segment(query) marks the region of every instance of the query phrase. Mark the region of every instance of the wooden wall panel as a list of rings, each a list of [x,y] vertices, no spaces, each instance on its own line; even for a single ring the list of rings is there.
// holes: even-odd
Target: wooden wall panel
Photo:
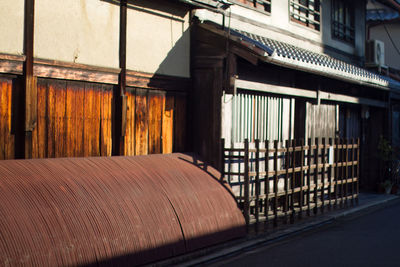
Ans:
[[[92,156],[96,156],[100,155],[100,122],[101,118],[100,115],[100,105],[102,86],[97,84],[88,83],[85,84],[84,97],[84,123],[83,127],[84,131],[83,140],[84,138],[83,147],[83,154],[85,157]]]
[[[76,116],[76,91],[78,90],[79,84],[79,83],[68,82],[66,88],[66,106],[67,128],[67,134],[66,143],[68,144],[66,152],[66,156],[68,157],[72,157],[76,156],[75,150],[76,146],[77,139],[76,135],[76,131],[75,127],[77,123]]]
[[[135,155],[144,155],[148,154],[148,107],[147,94],[147,90],[143,89],[136,89],[136,100],[135,105],[136,109],[135,118]]]
[[[39,79],[38,84],[38,117],[37,124],[33,132],[33,157],[43,158],[46,157],[70,157],[93,156],[111,156],[111,116],[112,86],[103,85],[99,84],[53,80]]]
[[[12,98],[12,79],[6,79],[0,78],[0,159],[14,159],[14,136],[11,132],[11,118],[12,114],[11,110]]]
[[[76,89],[76,104],[75,113],[76,119],[75,132],[76,130],[75,156],[81,157],[85,155],[83,151],[84,147],[84,88],[85,88],[83,83],[79,83],[79,84]]]
[[[163,100],[165,96],[162,92],[156,91],[151,91],[148,96],[149,104],[149,142],[148,140],[149,145],[148,154],[158,154],[162,152],[161,143],[162,145],[162,128]]]
[[[55,96],[54,116],[55,114],[54,121],[55,125],[54,126],[55,140],[54,138],[55,157],[65,157],[66,145],[67,147],[66,138],[66,107],[66,81],[58,81],[51,84],[54,88]]]
[[[135,154],[135,99],[135,88],[129,88],[126,93],[127,101],[127,119],[126,123],[125,142],[125,148],[124,155],[130,156]]]
[[[53,84],[49,83],[47,85],[47,111],[46,109],[47,115],[47,134],[46,132],[47,138],[47,157],[50,158],[54,158],[55,156],[55,101],[55,88]],[[70,144],[72,140],[67,140],[67,143]],[[70,155],[67,152],[66,156]]]
[[[39,78],[37,89],[37,121],[32,133],[32,157],[37,158],[107,156],[111,156],[112,150],[112,119],[113,85]],[[186,96],[158,90],[152,90],[140,88],[127,88],[127,125],[125,135],[125,155],[140,155],[162,153],[171,153],[175,151],[184,151],[186,142]],[[18,106],[18,102],[13,103],[11,98],[14,88],[13,79],[0,78],[0,159],[15,158],[15,146],[14,135],[11,129],[11,109],[15,110]]]
[[[170,95],[167,95],[164,102],[163,107],[162,129],[162,153],[172,153],[173,151],[173,128],[174,122],[173,124],[174,118],[174,97]]]
[[[102,85],[102,97],[101,101],[102,103],[100,108],[101,116],[101,128],[100,132],[101,136],[101,142],[100,146],[101,152],[101,156],[111,156],[112,150],[112,115],[113,87],[110,85]]]
[[[315,105],[308,102],[306,105],[306,138],[312,138],[313,141],[317,137],[334,138],[336,129],[336,120],[337,122],[336,114],[335,105],[329,104],[325,104]]]
[[[43,80],[39,79],[37,85],[37,90],[38,94],[37,99],[38,103],[37,105],[38,109],[37,114],[37,123],[36,127],[33,132],[33,140],[34,144],[32,153],[34,158],[46,158],[48,153],[47,152],[47,91],[48,93],[47,86],[47,82]]]
[[[174,146],[174,152],[185,152],[186,144],[186,113],[187,115],[186,108],[186,97],[183,95],[178,95],[176,96],[175,97],[175,104],[174,125],[174,142],[173,140]]]
[[[100,85],[94,84],[93,87],[93,107],[91,115],[92,119],[92,123],[91,134],[92,138],[90,139],[91,145],[91,149],[90,156],[99,156],[100,154],[100,129],[101,115],[100,110],[102,91],[102,86]]]
[[[125,135],[125,155],[140,155],[160,153],[169,153],[186,150],[186,131],[187,127],[186,122],[187,97],[181,93],[176,95],[170,94],[167,95],[165,91],[142,89],[129,87],[126,94],[127,100],[127,125]]]

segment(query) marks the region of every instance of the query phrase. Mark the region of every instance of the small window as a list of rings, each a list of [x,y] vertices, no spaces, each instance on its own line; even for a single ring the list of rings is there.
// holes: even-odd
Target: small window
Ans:
[[[333,0],[332,3],[332,36],[345,42],[354,43],[354,35],[355,37],[354,25],[355,21],[354,17],[354,7],[351,1]]]
[[[320,30],[320,16],[321,18],[320,9],[320,0],[290,0],[290,16],[292,21],[299,23],[305,26],[309,27],[318,31]]]
[[[270,13],[271,11],[271,0],[232,0],[232,2],[236,3],[243,6],[248,7],[265,12]]]

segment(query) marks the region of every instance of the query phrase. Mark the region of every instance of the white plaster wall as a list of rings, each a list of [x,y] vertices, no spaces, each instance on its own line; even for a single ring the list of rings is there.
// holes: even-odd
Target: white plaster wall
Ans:
[[[370,39],[380,40],[384,42],[385,50],[385,65],[398,69],[400,69],[400,55],[395,48],[392,43],[387,33],[382,25],[374,27],[370,28]],[[400,49],[400,24],[398,23],[396,24],[386,24],[386,27],[393,41],[398,49]]]
[[[232,106],[234,96],[231,94],[226,94],[224,93],[222,97],[221,106],[221,138],[225,139],[225,147],[230,147],[232,142],[232,111],[233,113]]]
[[[0,3],[0,53],[17,54],[23,54],[23,43],[24,21],[24,0],[1,0]]]
[[[133,7],[128,8],[127,47],[127,68],[131,70],[175,76],[184,77],[190,77],[190,45],[189,22],[189,12],[178,7],[173,6],[166,10],[158,10],[155,8],[151,9],[143,7]]]
[[[98,0],[65,0],[61,1],[47,0],[35,0],[35,41],[34,56],[40,58],[64,61],[106,67],[119,68],[119,6]]]

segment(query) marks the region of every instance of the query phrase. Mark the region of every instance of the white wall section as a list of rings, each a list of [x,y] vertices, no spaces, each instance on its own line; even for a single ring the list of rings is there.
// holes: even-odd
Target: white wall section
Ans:
[[[119,68],[119,5],[97,0],[66,0],[62,1],[46,0],[35,0],[35,41],[34,56],[39,58],[64,61],[106,67]]]
[[[142,7],[138,6],[128,6],[127,31],[127,69],[144,72],[183,77],[190,77],[190,45],[189,22],[189,12],[185,9],[180,8],[173,6],[166,6],[169,8],[158,9],[150,3]]]
[[[23,54],[24,15],[24,0],[1,0],[0,3],[0,53],[17,54]]]

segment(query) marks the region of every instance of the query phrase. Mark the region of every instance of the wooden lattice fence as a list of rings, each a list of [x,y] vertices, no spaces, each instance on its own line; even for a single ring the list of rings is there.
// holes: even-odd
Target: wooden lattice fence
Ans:
[[[223,156],[224,176],[228,181],[244,214],[247,225],[254,223],[257,227],[260,222],[271,223],[276,227],[279,218],[293,222],[296,217],[300,218],[305,215],[317,214],[318,210],[323,213],[327,209],[346,206],[350,203],[355,205],[358,201],[359,189],[359,173],[360,143],[359,139],[329,139],[327,143],[325,138],[318,138],[314,140],[308,139],[306,144],[301,140],[293,140],[284,142],[272,141],[261,142],[257,140],[250,144],[246,138],[244,143],[227,148],[223,139]]]

